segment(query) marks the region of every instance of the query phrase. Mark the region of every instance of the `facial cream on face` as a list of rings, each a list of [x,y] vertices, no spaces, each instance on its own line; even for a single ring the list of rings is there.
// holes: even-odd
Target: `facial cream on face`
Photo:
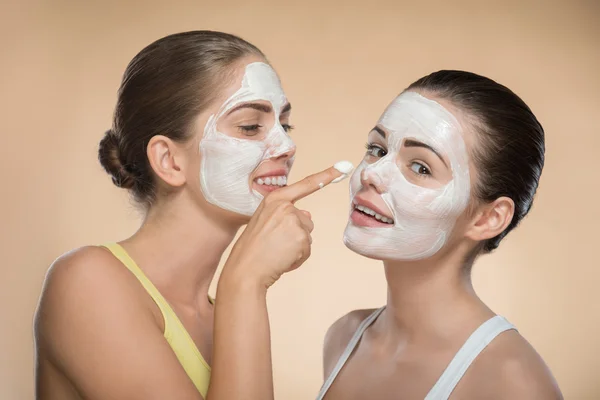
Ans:
[[[264,197],[252,188],[250,178],[253,171],[264,161],[291,152],[295,149],[295,144],[279,122],[280,112],[287,102],[277,74],[267,63],[256,62],[247,65],[240,89],[224,102],[217,114],[208,119],[200,145],[200,151],[202,156],[200,177],[202,191],[207,201],[221,208],[251,217]],[[258,100],[269,101],[275,113],[274,124],[262,141],[255,140],[235,138],[218,131],[217,121],[236,105]],[[288,170],[294,162],[292,158],[288,160]]]
[[[369,181],[381,191],[381,197],[393,215],[393,225],[388,227],[371,227],[357,226],[350,220],[344,234],[344,242],[351,250],[368,257],[385,260],[413,260],[427,258],[439,251],[447,241],[457,219],[467,206],[470,193],[470,183],[467,151],[461,133],[461,126],[455,117],[441,105],[414,92],[409,91],[402,94],[390,104],[378,122],[387,132],[387,155],[370,164],[363,160],[350,179],[350,196],[352,200],[363,187],[363,182]],[[441,187],[435,188],[427,188],[409,182],[401,171],[397,161],[403,141],[408,138],[417,140],[438,150],[449,160],[452,176],[451,181]],[[355,208],[352,202],[351,211]]]

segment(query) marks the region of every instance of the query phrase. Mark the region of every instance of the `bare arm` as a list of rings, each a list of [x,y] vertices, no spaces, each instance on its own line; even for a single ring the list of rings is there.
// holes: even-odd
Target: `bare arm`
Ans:
[[[300,211],[292,205],[295,201],[316,191],[342,174],[331,168],[288,187],[280,189],[266,197],[253,217],[245,231],[232,250],[219,281],[215,311],[213,358],[213,369],[207,400],[273,400],[273,386],[270,333],[266,299],[267,289],[284,273],[300,266],[310,255],[310,233],[313,227],[308,213]]]
[[[38,351],[42,351],[75,388],[84,399],[126,399],[137,400],[167,399],[202,400],[201,396],[181,366],[165,339],[154,314],[144,301],[126,270],[104,250],[96,248],[87,248],[68,255],[54,263],[47,278],[35,321],[35,332]],[[57,397],[41,384],[36,389],[36,397],[40,399],[52,399]]]
[[[555,379],[543,360],[531,345],[517,331],[508,331],[497,337],[475,360],[457,386],[455,391],[463,398],[487,398],[497,400],[518,400],[523,399],[562,400],[563,396]]]
[[[553,376],[541,358],[532,347],[531,352],[524,353],[521,357],[507,358],[499,361],[499,370],[496,374],[499,381],[503,383],[498,389],[495,397],[499,400],[535,399],[546,400],[563,400],[564,398]]]
[[[273,386],[271,352],[270,330],[266,300],[266,288],[262,285],[239,281],[232,277],[222,276],[218,288],[218,293],[215,308],[215,316],[213,354],[213,364],[210,388],[207,396],[207,400],[220,399],[273,399]]]

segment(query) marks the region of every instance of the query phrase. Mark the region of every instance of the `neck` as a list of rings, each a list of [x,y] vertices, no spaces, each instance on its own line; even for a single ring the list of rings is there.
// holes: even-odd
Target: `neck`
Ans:
[[[123,242],[134,259],[163,294],[172,302],[187,305],[207,304],[208,291],[223,253],[233,240],[241,225],[227,225],[217,218],[211,218],[206,211],[200,210],[197,205],[189,204],[182,197],[162,204],[158,204],[151,209],[139,230],[129,239]]]
[[[460,257],[445,256],[440,258],[409,262],[385,261],[385,272],[388,285],[387,305],[383,325],[386,331],[402,336],[407,340],[429,340],[438,341],[448,339],[464,329],[473,330],[481,321],[493,316],[493,312],[484,305],[475,293],[471,282],[470,268],[465,268]]]

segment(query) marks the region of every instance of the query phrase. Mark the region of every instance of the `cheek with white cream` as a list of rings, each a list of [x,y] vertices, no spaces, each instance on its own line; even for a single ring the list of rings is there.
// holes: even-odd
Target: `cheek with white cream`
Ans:
[[[461,127],[456,118],[440,104],[413,92],[405,92],[392,102],[377,123],[388,131],[387,144],[387,154],[371,164],[363,160],[350,180],[351,216],[344,234],[344,242],[351,250],[368,257],[384,260],[416,260],[431,257],[441,249],[447,241],[457,219],[467,206],[470,193],[470,183],[467,151],[463,140]],[[405,138],[413,139],[429,145],[445,155],[449,161],[453,179],[440,187],[432,188],[420,186],[407,180],[397,163],[397,158]],[[376,187],[387,209],[378,211],[356,200],[358,194],[365,190],[363,182],[368,182]]]
[[[263,198],[262,194],[253,188],[253,184],[262,185],[267,192],[287,183],[287,176],[283,175],[263,177],[250,181],[251,175],[263,162],[294,151],[296,146],[279,121],[280,112],[287,102],[286,98],[275,71],[267,64],[260,62],[247,64],[240,89],[225,101],[216,115],[211,115],[204,129],[204,134],[199,146],[202,158],[200,175],[202,192],[207,201],[219,207],[242,215],[251,216],[256,210]],[[217,122],[225,113],[239,104],[258,100],[269,101],[275,113],[274,124],[262,141],[231,137],[217,130]],[[288,172],[293,163],[293,157],[286,160],[286,168]]]

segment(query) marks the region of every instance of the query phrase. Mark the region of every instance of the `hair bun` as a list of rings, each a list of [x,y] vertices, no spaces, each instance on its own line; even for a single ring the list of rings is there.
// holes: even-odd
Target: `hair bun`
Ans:
[[[128,189],[133,187],[134,183],[134,178],[125,168],[120,157],[120,141],[114,130],[110,129],[105,132],[104,138],[99,142],[98,157],[99,161],[107,173],[111,175],[113,183],[118,187]]]

